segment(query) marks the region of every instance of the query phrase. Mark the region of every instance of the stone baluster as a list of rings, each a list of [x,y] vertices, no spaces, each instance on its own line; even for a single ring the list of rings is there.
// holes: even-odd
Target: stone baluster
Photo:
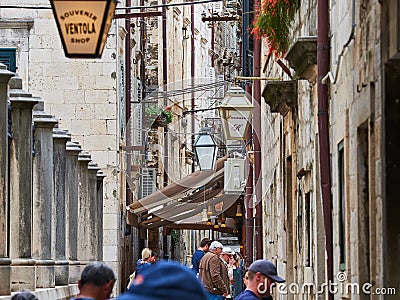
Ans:
[[[78,178],[79,182],[78,189],[78,235],[77,239],[78,245],[78,260],[80,261],[81,269],[82,271],[84,267],[91,259],[90,250],[90,242],[89,236],[93,234],[89,229],[88,222],[89,224],[90,205],[88,189],[88,165],[91,160],[90,154],[86,152],[81,152],[78,157],[78,163],[79,167]]]
[[[78,143],[71,142],[67,142],[66,149],[67,154],[65,179],[66,181],[65,185],[67,186],[65,193],[66,203],[66,257],[69,262],[69,284],[77,283],[80,276],[80,265],[78,259],[78,218],[78,176],[79,172],[78,163],[78,156],[82,149]]]
[[[22,90],[22,82],[21,78],[13,78],[10,82],[10,98],[12,110],[12,138],[10,148],[10,247],[11,269],[11,291],[19,291],[24,289],[31,290],[35,290],[35,263],[32,257],[32,193],[33,189],[32,184],[32,110],[34,105],[38,103],[37,99],[32,98],[32,95]]]
[[[90,162],[88,165],[88,187],[89,201],[88,220],[87,218],[88,231],[92,233],[89,236],[89,244],[90,260],[98,260],[98,241],[99,237],[98,232],[99,232],[98,213],[97,187],[97,172],[101,169],[95,162]]]
[[[44,103],[42,99],[34,108],[33,116],[34,128],[34,147],[33,170],[33,247],[32,257],[35,259],[36,269],[36,288],[49,288],[55,286],[54,260],[52,260],[52,253],[51,249],[52,245],[52,225],[53,181],[53,144],[52,131],[57,121],[53,116],[44,112]]]
[[[97,209],[97,232],[98,240],[97,238],[98,243],[97,248],[97,260],[103,260],[103,181],[106,176],[103,172],[104,171],[99,170],[97,173],[97,204],[98,202]]]
[[[10,267],[11,261],[8,256],[8,232],[9,228],[8,223],[8,162],[9,159],[8,146],[8,83],[11,77],[14,76],[14,73],[7,71],[5,64],[0,64],[0,279],[0,295],[6,295],[10,294]]]
[[[68,275],[69,267],[66,258],[66,199],[65,195],[66,185],[66,158],[67,154],[66,147],[66,143],[71,139],[71,135],[66,131],[59,128],[53,128],[53,163],[54,193],[52,218],[53,216],[52,225],[52,257],[55,261],[55,285],[68,285],[69,273]]]

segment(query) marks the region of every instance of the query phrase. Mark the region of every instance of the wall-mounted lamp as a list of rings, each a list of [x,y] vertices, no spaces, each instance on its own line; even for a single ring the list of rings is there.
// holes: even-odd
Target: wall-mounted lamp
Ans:
[[[241,217],[242,216],[242,212],[241,205],[239,202],[237,205],[236,215],[237,217]]]
[[[203,128],[200,132],[193,145],[193,148],[198,162],[201,170],[214,170],[217,154],[218,147],[213,137],[208,133],[210,132],[209,128]]]

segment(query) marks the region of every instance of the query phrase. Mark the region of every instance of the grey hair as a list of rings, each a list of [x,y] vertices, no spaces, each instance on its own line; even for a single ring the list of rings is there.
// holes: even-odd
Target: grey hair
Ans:
[[[209,249],[210,251],[214,250],[218,248],[223,248],[223,246],[220,242],[216,241],[213,241],[210,246]]]
[[[80,279],[81,285],[90,284],[92,284],[96,286],[101,286],[109,282],[110,280],[115,281],[116,279],[115,275],[112,269],[107,265],[103,262],[97,261],[93,261],[95,262],[90,262],[84,269],[81,274],[81,278]]]

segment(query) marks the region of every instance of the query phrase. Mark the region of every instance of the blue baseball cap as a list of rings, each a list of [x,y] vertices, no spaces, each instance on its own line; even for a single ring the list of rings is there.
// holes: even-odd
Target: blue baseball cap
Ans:
[[[123,300],[188,300],[207,300],[203,286],[199,280],[190,269],[176,262],[161,261],[146,269],[135,277],[134,281],[127,292],[126,292],[116,299]]]
[[[277,271],[275,265],[269,260],[256,260],[249,266],[248,270],[254,273],[260,272],[262,274],[266,276],[272,280],[279,283],[285,282],[285,280],[279,276],[277,275]]]

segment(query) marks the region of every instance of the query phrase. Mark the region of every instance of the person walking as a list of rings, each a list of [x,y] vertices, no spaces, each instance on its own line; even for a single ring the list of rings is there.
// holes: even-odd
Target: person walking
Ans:
[[[192,269],[196,276],[199,272],[199,267],[200,261],[205,254],[206,253],[209,251],[209,248],[212,242],[209,238],[203,238],[200,243],[200,247],[195,251],[192,257]]]
[[[278,275],[275,265],[269,260],[257,260],[251,264],[247,272],[248,276],[248,282],[246,290],[244,291],[235,298],[235,300],[251,300],[268,299],[272,299],[270,294],[271,292],[270,288],[272,283],[276,282],[281,283],[286,281]]]
[[[213,241],[209,247],[210,251],[204,255],[200,262],[199,271],[199,277],[203,283],[204,287],[205,287],[208,300],[223,300],[229,293],[229,282],[228,271],[224,263],[220,258],[223,247],[221,243],[217,241]]]
[[[146,269],[150,267],[151,267],[151,257],[152,253],[151,249],[147,248],[144,248],[142,251],[141,257],[142,258],[137,261],[137,266],[136,270],[135,275],[136,276],[142,272]]]
[[[88,264],[84,269],[78,282],[79,293],[76,298],[71,299],[74,300],[104,300],[109,299],[110,295],[111,295],[116,278],[114,272],[109,266],[102,262],[95,261]]]

